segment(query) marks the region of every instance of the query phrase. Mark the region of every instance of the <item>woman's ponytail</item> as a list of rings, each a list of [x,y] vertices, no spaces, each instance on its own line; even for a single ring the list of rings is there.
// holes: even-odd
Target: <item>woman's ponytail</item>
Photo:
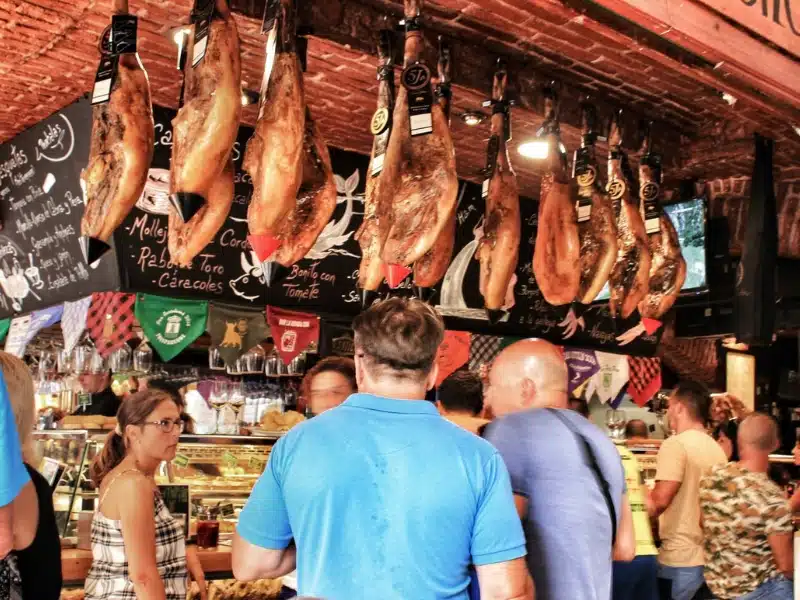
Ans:
[[[99,489],[101,483],[105,476],[118,465],[125,458],[126,450],[124,440],[117,430],[113,430],[107,437],[102,450],[94,459],[90,467],[90,477],[92,482],[96,489]]]

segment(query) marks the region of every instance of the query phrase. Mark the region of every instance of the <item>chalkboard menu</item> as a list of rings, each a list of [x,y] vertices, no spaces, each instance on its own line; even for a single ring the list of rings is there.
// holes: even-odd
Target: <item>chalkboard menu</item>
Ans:
[[[3,226],[0,232],[0,317],[27,312],[84,296],[91,292],[115,289],[119,284],[117,266],[113,251],[93,269],[86,265],[79,245],[80,225],[84,205],[79,176],[88,158],[91,127],[91,110],[88,100],[79,100],[0,146],[0,220]]]
[[[267,288],[259,263],[247,242],[247,208],[252,189],[249,177],[241,167],[246,144],[253,130],[242,126],[233,153],[236,169],[234,204],[228,219],[212,243],[196,258],[190,268],[179,268],[170,262],[167,248],[169,169],[172,140],[171,121],[176,112],[156,107],[155,112],[156,128],[154,160],[143,196],[116,236],[123,270],[123,287],[129,291],[191,297],[256,307],[271,305],[349,319],[361,310],[361,296],[356,287],[361,251],[353,236],[362,222],[368,156],[330,149],[338,194],[335,214],[305,259],[293,266],[285,279]],[[538,204],[533,200],[521,198],[522,236],[513,300],[507,319],[495,325],[488,324],[479,290],[479,263],[474,257],[481,234],[485,206],[479,185],[461,182],[459,189],[458,224],[454,255],[448,271],[431,301],[443,313],[452,329],[520,336],[539,336],[557,343],[644,355],[654,353],[660,333],[649,335],[643,331],[622,337],[637,324],[614,322],[604,302],[587,308],[579,325],[569,326],[569,306],[553,307],[544,300],[532,272],[533,247],[536,235]],[[392,294],[413,294],[410,277]],[[383,295],[391,293],[384,283]]]

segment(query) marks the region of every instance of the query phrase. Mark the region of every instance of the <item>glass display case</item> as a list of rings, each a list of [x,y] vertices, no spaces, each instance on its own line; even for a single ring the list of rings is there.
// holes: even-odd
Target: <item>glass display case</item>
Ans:
[[[181,436],[175,459],[169,463],[164,463],[156,477],[157,484],[189,484],[192,507],[192,523],[198,512],[211,510],[220,516],[220,537],[223,542],[233,533],[238,515],[266,464],[272,446],[280,436],[203,436],[186,434]],[[95,510],[98,496],[89,479],[89,465],[102,448],[108,431],[79,431],[49,430],[34,432],[36,460],[41,473],[58,478],[54,493],[54,504],[59,528],[65,547],[78,545],[78,525],[82,513],[87,520]]]

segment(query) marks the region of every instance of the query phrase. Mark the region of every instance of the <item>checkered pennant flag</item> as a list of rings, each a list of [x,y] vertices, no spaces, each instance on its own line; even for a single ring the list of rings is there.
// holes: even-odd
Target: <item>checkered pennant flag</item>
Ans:
[[[61,325],[64,341],[64,347],[67,352],[72,352],[86,327],[87,316],[92,299],[91,295],[74,302],[65,302],[62,316]]]
[[[636,404],[641,407],[645,405],[660,389],[662,384],[661,375],[661,362],[659,358],[641,358],[629,356],[629,380],[628,393]]]
[[[133,327],[135,320],[134,312],[135,294],[130,294],[114,292],[93,293],[86,321],[86,328],[94,341],[99,354],[105,358],[113,351],[121,347],[134,336]]]
[[[496,336],[477,334],[472,334],[470,343],[469,371],[478,372],[482,365],[491,363],[501,350],[501,338]]]

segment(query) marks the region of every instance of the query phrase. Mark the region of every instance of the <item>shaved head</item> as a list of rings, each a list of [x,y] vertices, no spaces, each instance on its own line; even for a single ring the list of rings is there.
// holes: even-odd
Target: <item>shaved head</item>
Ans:
[[[752,413],[743,420],[738,430],[738,441],[740,449],[740,454],[744,454],[744,446],[757,452],[768,454],[775,451],[780,445],[779,432],[777,423],[771,416],[761,413]]]
[[[560,349],[549,342],[538,339],[527,339],[515,343],[503,350],[493,362],[489,375],[489,387],[487,399],[495,415],[500,416],[508,413],[531,408],[553,407],[567,408],[567,367]]]

